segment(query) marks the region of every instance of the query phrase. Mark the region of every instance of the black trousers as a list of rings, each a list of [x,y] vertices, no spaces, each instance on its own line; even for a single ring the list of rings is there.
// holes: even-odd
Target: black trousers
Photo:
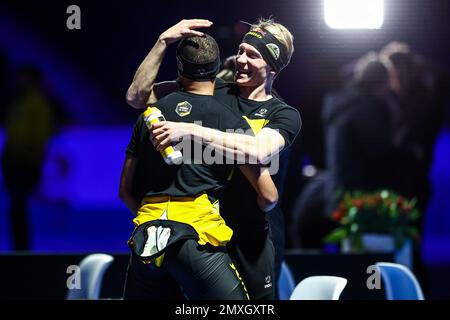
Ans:
[[[130,258],[124,292],[124,299],[175,300],[185,299],[202,300],[247,300],[248,298],[245,287],[237,273],[231,260],[224,248],[217,248],[209,246],[201,246],[194,240],[184,240],[174,245],[166,251],[162,265],[158,268],[153,264],[144,264],[133,254]]]
[[[27,150],[16,151],[8,142],[5,147],[1,163],[3,171],[4,183],[11,199],[10,212],[10,216],[12,236],[12,244],[13,250],[31,250],[30,231],[30,220],[28,216],[27,207],[29,198],[36,189],[40,181],[43,162],[43,155],[27,154]]]
[[[286,243],[285,234],[285,222],[284,215],[282,209],[277,205],[273,210],[268,213],[268,220],[270,228],[270,237],[272,241],[274,248],[275,252],[274,271],[274,279],[275,285],[274,285],[276,297],[278,300],[278,290],[277,286],[278,280],[280,276],[281,270],[281,266],[284,259],[285,241]]]
[[[275,276],[275,249],[267,229],[263,232],[254,232],[244,238],[233,238],[227,247],[228,251],[235,262],[238,269],[244,281],[251,300],[276,300],[275,287],[277,282]]]

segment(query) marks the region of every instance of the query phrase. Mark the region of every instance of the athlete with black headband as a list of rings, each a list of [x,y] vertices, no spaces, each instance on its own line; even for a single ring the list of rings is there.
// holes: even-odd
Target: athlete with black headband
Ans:
[[[180,286],[188,299],[248,299],[246,290],[225,248],[233,233],[220,215],[216,200],[220,197],[235,166],[223,159],[218,164],[204,159],[205,147],[195,141],[183,140],[183,163],[178,166],[168,166],[149,140],[150,136],[142,114],[136,123],[131,140],[126,151],[127,155],[122,173],[120,196],[136,216],[134,220],[136,227],[129,241],[132,252],[124,293],[124,299],[171,299],[182,296]],[[247,123],[237,114],[213,98],[215,77],[220,67],[219,49],[214,39],[206,35],[183,38],[177,49],[177,64],[183,89],[168,95],[150,106],[159,109],[168,120],[190,122],[201,121],[203,126],[220,130],[239,129],[251,130]],[[247,165],[239,167],[257,191],[257,201],[263,210],[268,210],[276,203],[277,197],[276,189],[269,175]]]
[[[156,125],[153,130],[154,142],[160,149],[175,141],[188,137],[201,138],[204,144],[211,145],[220,150],[237,155],[245,155],[259,163],[265,163],[292,144],[301,127],[301,120],[298,111],[271,95],[273,81],[278,74],[289,62],[293,52],[293,38],[290,32],[283,26],[270,20],[261,20],[256,24],[251,26],[250,32],[246,34],[240,46],[236,59],[235,83],[229,83],[217,80],[214,96],[244,117],[255,132],[255,137],[226,133],[188,123],[176,123],[166,122]],[[230,188],[221,203],[222,213],[227,223],[235,232],[228,248],[234,257],[245,282],[251,299],[275,299],[275,269],[281,265],[284,236],[283,214],[278,207],[267,216],[259,210],[255,202],[247,199],[254,194],[241,174],[237,172],[232,182],[236,187]],[[153,84],[167,46],[174,40],[193,33],[198,34],[198,28],[211,27],[212,21],[195,19],[182,21],[162,34],[157,42],[139,68],[127,94],[127,102],[135,108],[143,107],[146,101],[154,101],[178,87],[176,83],[170,82]],[[271,222],[270,237],[267,219]],[[274,241],[276,249],[275,253],[271,237]]]

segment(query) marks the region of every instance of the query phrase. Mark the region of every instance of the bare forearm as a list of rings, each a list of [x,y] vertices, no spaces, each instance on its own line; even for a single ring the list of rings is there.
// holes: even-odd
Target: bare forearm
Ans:
[[[156,43],[139,67],[127,92],[127,102],[135,108],[143,108],[150,102],[155,102],[156,98],[152,97],[153,89],[155,81],[167,47],[166,41],[160,38]]]
[[[191,125],[194,127],[191,131],[194,138],[198,139],[202,139],[202,143],[206,145],[210,145],[227,156],[239,160],[243,160],[247,163],[259,164],[263,163],[277,153],[283,148],[284,144],[282,137],[272,136],[265,134],[260,134],[256,136],[252,136],[244,134],[224,132],[217,130],[196,125]]]
[[[256,201],[261,210],[265,212],[269,211],[275,207],[278,201],[278,192],[276,187],[271,177],[267,168],[263,168],[258,165],[245,165],[240,167],[240,169],[257,193],[257,197]]]
[[[160,36],[152,49],[139,67],[136,73],[132,83],[129,88],[127,94],[127,102],[132,106],[139,109],[145,107],[148,103],[153,103],[157,101],[157,96],[154,91],[154,83],[167,47],[169,45],[179,40],[183,37],[192,36],[203,36],[203,33],[196,30],[197,29],[211,26],[213,22],[203,19],[191,19],[187,20],[183,20],[165,31]]]
[[[138,210],[140,206],[138,201],[133,196],[132,189],[133,191],[133,179],[135,171],[137,160],[134,156],[127,155],[123,166],[121,176],[119,190],[119,197],[126,205],[131,212],[135,215],[137,215]]]
[[[199,125],[191,123],[175,122],[165,121],[152,126],[153,143],[157,148],[158,151],[185,138],[192,138],[196,141],[213,148],[227,157],[237,160],[241,164],[247,163],[258,164],[263,164],[270,159],[284,148],[285,144],[283,136],[275,130],[270,128],[263,128],[255,137],[237,132],[233,133],[229,132],[224,132]]]
[[[127,193],[121,195],[121,199],[125,204],[129,210],[133,213],[134,216],[137,216],[137,213],[140,207],[140,205],[138,201],[129,194]]]

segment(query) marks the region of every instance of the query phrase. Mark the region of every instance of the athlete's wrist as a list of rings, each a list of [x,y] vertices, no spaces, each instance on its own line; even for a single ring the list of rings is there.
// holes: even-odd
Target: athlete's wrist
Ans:
[[[165,34],[161,34],[157,41],[157,43],[156,43],[160,48],[165,49],[168,45],[168,39],[163,35]]]

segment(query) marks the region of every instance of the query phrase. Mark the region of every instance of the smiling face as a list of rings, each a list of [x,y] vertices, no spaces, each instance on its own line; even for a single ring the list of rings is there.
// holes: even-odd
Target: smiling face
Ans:
[[[246,43],[241,43],[236,58],[236,66],[235,81],[239,86],[252,87],[257,87],[264,83],[267,79],[270,72],[273,72],[271,68],[262,57],[256,48]]]

